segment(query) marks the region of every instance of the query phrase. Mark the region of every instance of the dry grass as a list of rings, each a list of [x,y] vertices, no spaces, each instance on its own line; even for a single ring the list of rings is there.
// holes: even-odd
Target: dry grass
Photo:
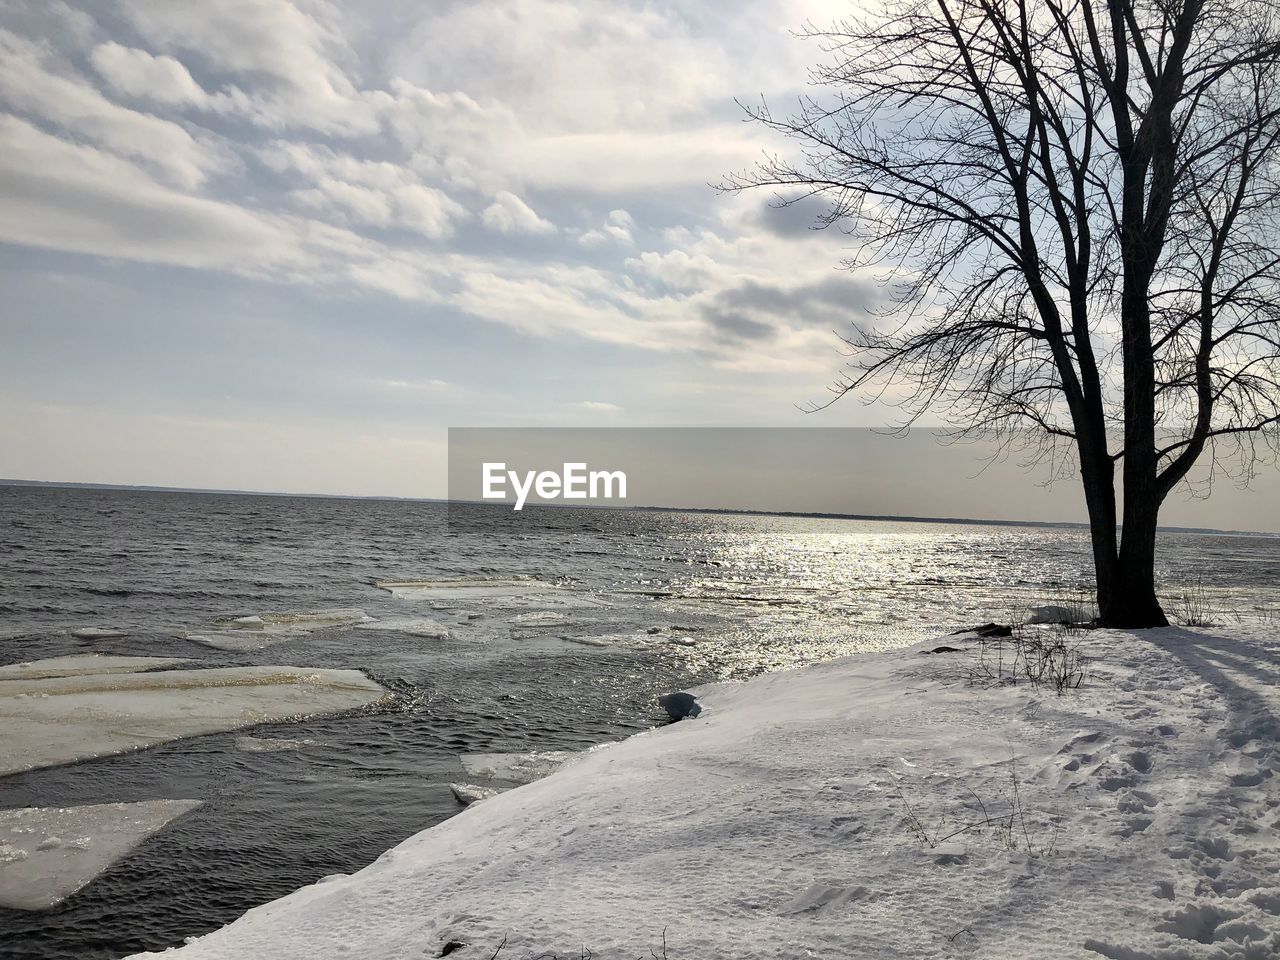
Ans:
[[[1013,627],[1010,636],[977,636],[976,659],[967,672],[966,678],[970,683],[1008,685],[1024,683],[1037,687],[1047,686],[1059,695],[1079,688],[1088,675],[1088,661],[1080,652],[1070,629],[1043,630]]]
[[[899,783],[897,797],[904,810],[903,823],[910,836],[923,847],[932,849],[956,838],[979,836],[992,840],[1003,849],[1022,852],[1034,857],[1051,855],[1056,849],[1060,827],[1059,818],[1036,815],[1028,809],[1024,801],[1024,792],[1017,770],[1017,757],[1011,755],[1008,764],[1008,777],[1003,796],[989,803],[971,789],[966,788],[964,798],[955,811],[944,809],[933,823],[926,822],[911,803]]]

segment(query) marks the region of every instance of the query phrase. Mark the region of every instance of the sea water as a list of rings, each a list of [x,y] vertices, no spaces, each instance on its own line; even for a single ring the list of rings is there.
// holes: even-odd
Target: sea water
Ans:
[[[1079,601],[1091,575],[1088,536],[1082,529],[692,513],[528,508],[519,515],[481,513],[460,524],[441,503],[0,486],[0,664],[83,653],[192,658],[194,667],[284,665],[359,669],[395,694],[388,704],[353,714],[191,738],[142,751],[0,778],[0,808],[52,807],[165,799],[202,801],[59,907],[43,912],[0,911],[0,955],[11,959],[110,958],[170,946],[233,920],[248,909],[328,875],[355,871],[401,840],[462,810],[449,784],[517,771],[540,759],[614,740],[665,721],[656,697],[672,690],[910,642],[970,623],[1023,618],[1031,605]],[[1172,615],[1188,602],[1226,619],[1273,618],[1280,572],[1280,538],[1172,533],[1161,537],[1159,578]],[[86,628],[111,628],[127,636],[72,636]]]

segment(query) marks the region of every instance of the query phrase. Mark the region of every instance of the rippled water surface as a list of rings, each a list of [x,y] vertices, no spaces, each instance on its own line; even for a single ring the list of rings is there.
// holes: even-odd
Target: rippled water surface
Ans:
[[[172,945],[233,920],[247,909],[326,875],[358,870],[394,843],[459,811],[447,784],[464,779],[459,753],[579,749],[661,723],[655,697],[668,690],[916,640],[936,630],[1021,615],[1030,604],[1072,597],[1090,578],[1087,535],[1072,529],[645,512],[531,510],[519,519],[486,509],[451,525],[438,503],[110,491],[0,486],[0,664],[88,651],[191,657],[208,666],[271,664],[359,668],[397,694],[392,705],[351,715],[255,728],[254,737],[306,739],[299,749],[252,751],[232,733],[200,737],[130,754],[0,778],[0,809],[183,797],[205,801],[62,905],[39,913],[0,910],[0,956],[7,958],[111,958]],[[1171,597],[1192,586],[1227,617],[1270,616],[1280,572],[1280,539],[1173,534],[1163,537],[1161,579]],[[448,640],[337,626],[247,654],[213,649],[183,639],[229,616],[356,607],[373,617],[429,617],[449,628]],[[519,595],[438,600],[392,595],[378,581],[535,577]],[[76,641],[71,629],[105,625],[129,631],[125,640]]]

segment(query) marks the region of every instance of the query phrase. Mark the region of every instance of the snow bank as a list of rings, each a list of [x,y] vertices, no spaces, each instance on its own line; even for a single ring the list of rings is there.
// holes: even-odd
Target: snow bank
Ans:
[[[155,800],[135,803],[114,803],[64,808],[33,808],[0,811],[0,907],[28,910],[48,909],[72,895],[172,820],[200,806],[199,800]]]
[[[972,639],[950,638],[962,651],[923,657],[930,644],[697,690],[703,713],[582,757],[542,780],[493,797],[410,839],[355,875],[306,887],[176,951],[181,960],[310,960],[433,957],[451,940],[457,960],[489,959],[506,938],[500,960],[548,952],[577,957],[583,946],[601,960],[633,960],[653,949],[676,960],[775,960],[801,957],[912,960],[953,957],[1143,960],[1260,960],[1280,955],[1280,755],[1277,750],[1280,660],[1275,639],[1256,632],[1166,630],[1141,633],[1093,632],[1081,640],[1094,659],[1086,685],[1064,697],[1026,687],[975,686],[965,681]]]
[[[385,698],[388,692],[358,671],[291,667],[244,667],[215,669],[59,675],[30,679],[0,679],[0,775],[149,747],[180,738],[353,709]],[[41,660],[27,668],[41,672]]]

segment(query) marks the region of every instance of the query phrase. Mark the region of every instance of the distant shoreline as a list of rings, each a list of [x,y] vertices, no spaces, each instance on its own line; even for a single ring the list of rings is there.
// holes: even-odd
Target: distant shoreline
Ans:
[[[1088,530],[1088,524],[1080,521],[1053,521],[859,514],[828,512],[699,507],[574,505],[539,503],[536,507],[558,509],[685,513],[739,516],[773,516],[798,519],[817,519],[934,524]],[[182,494],[312,499],[353,500],[486,506],[502,506],[474,501],[454,501],[438,498],[242,490],[36,480],[0,478],[0,487],[18,487]],[[1277,538],[1280,532],[1173,526],[1160,526],[1160,532],[1220,536]]]

